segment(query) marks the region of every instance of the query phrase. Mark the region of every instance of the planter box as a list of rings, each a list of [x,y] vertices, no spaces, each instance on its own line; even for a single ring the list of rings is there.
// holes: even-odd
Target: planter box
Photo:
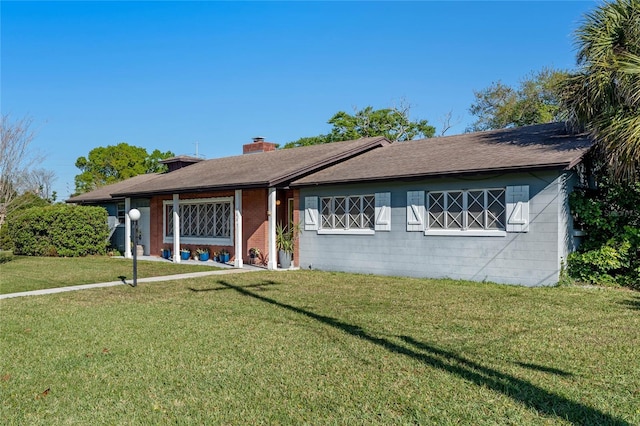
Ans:
[[[209,259],[209,253],[201,253],[203,254],[199,254],[199,260],[202,261],[208,261]]]
[[[190,256],[190,252],[185,252],[181,251],[180,254],[182,260],[189,260]]]

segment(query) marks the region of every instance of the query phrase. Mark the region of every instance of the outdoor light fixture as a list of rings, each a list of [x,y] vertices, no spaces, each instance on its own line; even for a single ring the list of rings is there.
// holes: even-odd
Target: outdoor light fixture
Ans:
[[[131,221],[133,221],[134,227],[133,250],[133,287],[137,287],[137,256],[138,234],[138,221],[142,215],[138,209],[131,209],[128,214]]]

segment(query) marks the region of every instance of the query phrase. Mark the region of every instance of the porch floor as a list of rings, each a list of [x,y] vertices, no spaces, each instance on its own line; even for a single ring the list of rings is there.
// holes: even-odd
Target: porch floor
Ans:
[[[226,268],[233,269],[234,267],[233,262],[225,263],[216,262],[212,260],[204,261],[190,259],[188,260],[181,260],[179,264],[186,264],[208,266],[222,268]],[[137,260],[144,261],[149,261],[166,262],[173,263],[173,260],[164,258],[157,256],[152,256],[144,255],[142,256],[137,256]],[[244,263],[242,269],[253,270],[265,270],[266,267]],[[122,256],[117,256],[120,258],[125,258]]]

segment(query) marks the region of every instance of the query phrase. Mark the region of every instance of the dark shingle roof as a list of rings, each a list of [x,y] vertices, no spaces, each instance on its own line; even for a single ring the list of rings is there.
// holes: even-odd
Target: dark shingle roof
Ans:
[[[228,157],[207,160],[161,175],[156,178],[143,183],[129,186],[112,192],[113,196],[136,196],[167,193],[173,193],[272,186],[286,184],[290,181],[327,166],[374,148],[389,144],[389,141],[381,137],[375,137],[342,142]]]
[[[578,163],[594,142],[587,134],[572,135],[567,132],[564,123],[550,123],[517,128],[473,133],[403,142],[397,142],[385,147],[371,151],[292,182],[291,186],[298,186],[359,181],[369,181],[479,173],[497,171],[509,171],[551,168],[563,169],[571,167]]]
[[[108,201],[113,201],[115,198],[111,195],[115,192],[121,191],[133,186],[149,181],[160,176],[159,174],[153,173],[149,174],[140,175],[112,184],[103,186],[95,190],[72,197],[65,202],[70,203],[92,203]]]

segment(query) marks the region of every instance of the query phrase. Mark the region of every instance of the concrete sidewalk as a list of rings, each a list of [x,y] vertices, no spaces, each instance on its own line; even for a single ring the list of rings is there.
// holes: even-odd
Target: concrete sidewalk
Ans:
[[[0,294],[0,300],[5,299],[19,297],[43,295],[72,291],[96,288],[117,286],[120,285],[132,285],[132,281],[125,282],[124,279],[120,281],[116,281],[100,283],[61,287],[22,292],[5,294]],[[141,278],[137,280],[138,284],[143,283],[167,281],[192,278],[196,278],[205,276],[252,272],[261,271],[265,271],[265,269],[248,265],[244,265],[243,269],[235,269],[231,268],[213,271],[197,272],[155,277]]]

